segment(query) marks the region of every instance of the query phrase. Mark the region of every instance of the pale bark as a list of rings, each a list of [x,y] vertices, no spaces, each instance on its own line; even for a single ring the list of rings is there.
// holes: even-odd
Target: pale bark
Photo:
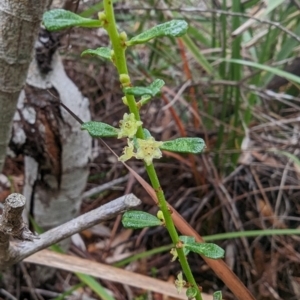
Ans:
[[[23,87],[26,77],[29,65],[32,59],[33,46],[39,31],[42,16],[48,2],[47,0],[0,0],[0,174],[2,171],[7,147],[10,136],[12,120],[15,112],[19,94]]]
[[[65,110],[61,106],[59,109],[61,117],[61,121],[53,123],[44,123],[39,120],[39,113],[34,110],[34,106],[28,106],[28,95],[26,101],[26,94],[22,92],[19,99],[18,108],[13,126],[13,133],[12,144],[17,148],[22,149],[24,143],[28,143],[28,137],[33,134],[40,134],[46,137],[54,126],[62,147],[60,148],[51,141],[51,152],[56,146],[57,160],[51,164],[48,162],[34,157],[35,153],[28,153],[32,147],[40,147],[31,143],[24,146],[24,151],[27,155],[25,158],[25,177],[24,194],[26,198],[34,201],[32,213],[37,223],[45,230],[55,227],[73,218],[78,214],[89,171],[88,164],[91,153],[91,138],[87,132],[80,129],[80,124]],[[78,117],[84,121],[90,121],[89,105],[88,100],[84,98],[76,86],[68,77],[65,72],[61,59],[58,54],[54,54],[51,65],[52,71],[46,74],[41,74],[37,66],[35,58],[31,63],[26,82],[30,87],[38,89],[41,97],[39,98],[41,102],[43,94],[39,91],[44,90],[44,94],[49,94],[49,89],[54,88],[58,95],[57,104],[60,101],[70,108]],[[37,140],[36,143],[45,143],[44,152],[47,151],[47,142]],[[31,125],[31,130],[24,131],[24,124]],[[58,165],[59,172],[52,171]],[[48,114],[51,106],[51,105],[45,109]]]

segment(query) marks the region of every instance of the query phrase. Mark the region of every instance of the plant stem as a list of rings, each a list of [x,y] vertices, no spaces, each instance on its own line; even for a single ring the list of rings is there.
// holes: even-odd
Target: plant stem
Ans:
[[[159,207],[163,214],[165,220],[165,224],[174,245],[175,245],[180,263],[187,280],[192,286],[197,287],[197,284],[194,278],[186,257],[182,248],[176,246],[180,245],[179,237],[171,216],[171,213],[169,209],[162,189],[153,164],[148,165],[150,166],[145,166],[149,177],[158,199]],[[126,47],[122,45],[116,25],[113,7],[111,0],[104,0],[104,10],[107,22],[105,26],[110,38],[114,52],[115,64],[119,74],[125,74],[129,76],[125,54]],[[135,115],[136,120],[140,120],[140,116],[134,96],[128,95],[126,97],[130,112]],[[136,137],[144,140],[145,138],[141,125],[137,132]],[[199,289],[197,289],[197,294],[195,298],[198,300],[203,300]]]
[[[150,179],[152,185],[156,193],[158,200],[160,209],[163,213],[165,221],[165,224],[174,245],[176,245],[179,241],[179,237],[172,219],[171,214],[166,201],[163,190],[161,188],[155,169],[153,164],[146,166],[147,173]],[[182,248],[176,248],[180,264],[187,279],[187,281],[195,287],[197,287],[197,284],[194,278],[189,265],[186,257]],[[202,300],[201,294],[198,289],[198,294],[196,297],[197,300]]]
[[[119,74],[125,74],[129,76],[126,60],[125,53],[126,48],[121,44],[119,34],[116,25],[113,7],[112,0],[104,0],[104,11],[106,15],[107,21],[108,23],[105,28],[109,35],[112,45],[114,51],[115,59],[115,65],[117,69]],[[130,112],[135,115],[136,120],[140,121],[140,116],[135,100],[134,96],[130,95],[126,96]],[[137,134],[138,137],[144,139],[144,134],[141,127],[139,127]]]

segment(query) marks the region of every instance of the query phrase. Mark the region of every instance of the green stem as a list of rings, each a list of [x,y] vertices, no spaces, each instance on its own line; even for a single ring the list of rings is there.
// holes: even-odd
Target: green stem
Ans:
[[[126,60],[125,53],[126,47],[121,43],[118,31],[116,25],[113,7],[112,0],[105,0],[104,3],[104,9],[106,16],[108,22],[105,27],[109,35],[112,45],[114,51],[115,59],[115,64],[119,74],[125,74],[129,76]],[[135,100],[134,96],[128,95],[126,96],[130,112],[135,115],[136,120],[140,121],[140,117],[138,109]],[[140,126],[139,131],[140,138],[143,138],[144,136],[143,132]]]
[[[146,166],[147,173],[149,177],[158,199],[160,209],[163,213],[165,221],[165,224],[174,245],[176,246],[179,241],[179,237],[171,216],[171,214],[166,201],[163,190],[162,190],[153,164]],[[197,284],[194,278],[189,265],[186,257],[182,248],[176,248],[180,264],[186,277],[188,282],[192,284],[195,287],[197,287]],[[199,291],[196,299],[203,300]]]
[[[121,42],[115,20],[113,6],[111,0],[104,0],[104,10],[106,17],[106,21],[105,28],[107,31],[111,41],[113,50],[114,50],[115,64],[119,74],[124,74],[129,76],[125,54],[126,47]],[[164,216],[166,229],[167,229],[174,245],[180,245],[179,237],[171,216],[163,190],[162,190],[153,164],[146,166],[147,172],[158,199],[160,209]],[[180,264],[188,282],[193,286],[197,288],[197,284],[194,278],[186,257],[182,248],[176,248]],[[140,120],[140,116],[134,96],[127,95],[126,97],[130,112],[135,115],[136,120]],[[137,132],[136,137],[138,138],[145,139],[142,127],[140,127]],[[202,300],[199,288],[196,297],[197,300]]]

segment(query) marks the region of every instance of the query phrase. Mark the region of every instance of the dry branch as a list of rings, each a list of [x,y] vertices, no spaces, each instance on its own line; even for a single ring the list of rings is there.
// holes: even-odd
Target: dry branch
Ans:
[[[96,209],[78,217],[62,225],[48,231],[42,234],[34,240],[28,241],[28,236],[20,233],[28,231],[21,218],[21,214],[25,204],[25,197],[19,194],[11,194],[5,201],[11,203],[11,199],[19,199],[17,208],[19,221],[3,220],[4,218],[13,216],[16,219],[16,215],[12,213],[3,213],[0,224],[0,240],[2,253],[0,253],[0,269],[6,268],[37,252],[65,239],[76,233],[95,225],[103,221],[110,219],[123,212],[139,205],[142,202],[132,194],[129,194],[116,199]],[[18,224],[17,231],[9,230],[6,224],[12,224],[14,223]],[[16,237],[22,241],[12,243],[8,243],[10,237]]]

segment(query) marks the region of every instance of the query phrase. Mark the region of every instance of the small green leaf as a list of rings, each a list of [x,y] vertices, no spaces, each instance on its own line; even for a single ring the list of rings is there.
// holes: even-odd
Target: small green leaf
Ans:
[[[215,292],[214,292],[213,296],[213,300],[222,300],[223,299],[222,296],[222,292],[221,291],[217,291]]]
[[[152,90],[152,95],[154,96],[158,94],[163,86],[164,86],[165,82],[164,81],[160,79],[156,79],[155,81],[150,84],[148,88]]]
[[[192,299],[196,297],[198,291],[196,287],[189,287],[186,291],[186,296],[189,298],[187,299]]]
[[[147,103],[150,99],[158,94],[165,83],[164,81],[160,79],[156,79],[156,80],[146,87],[139,87],[141,86],[133,87],[128,87],[123,89],[123,92],[127,95],[142,96],[140,103],[143,105]]]
[[[81,55],[82,56],[88,54],[95,55],[101,58],[111,61],[111,49],[106,47],[101,47],[94,50],[95,49],[88,49],[82,52]]]
[[[150,101],[152,97],[149,95],[144,95],[140,98],[142,99],[137,103],[140,103],[140,105],[144,105]]]
[[[138,44],[142,44],[145,43],[154,38],[165,36],[176,37],[182,36],[183,35],[187,32],[188,26],[187,22],[183,20],[173,20],[156,26],[134,37],[127,42],[127,45],[130,46]]]
[[[83,124],[81,127],[82,130],[87,130],[92,137],[116,137],[118,134],[118,130],[115,128],[105,123],[99,122],[91,121]]]
[[[151,97],[153,93],[152,90],[147,87],[143,87],[137,86],[138,87],[134,87],[124,88],[123,91],[126,95],[132,95],[136,96],[151,95]]]
[[[184,244],[184,245],[188,243],[193,243],[195,242],[195,238],[190,236],[179,236],[180,242],[181,240]],[[189,254],[190,250],[184,247],[183,246],[183,250],[186,257]]]
[[[174,152],[191,153],[198,154],[196,153],[201,153],[205,147],[205,144],[202,138],[179,138],[170,141],[166,141],[162,143],[164,144],[160,147],[161,150],[165,150]]]
[[[195,238],[191,236],[179,236],[180,242],[181,240],[184,244],[188,243],[192,243],[195,242]]]
[[[55,31],[75,26],[92,28],[95,27],[101,27],[101,23],[100,20],[99,20],[84,18],[78,15],[66,10],[62,9],[54,9],[56,10],[51,10],[44,13],[43,18],[43,23],[47,30],[51,31]]]
[[[129,228],[136,229],[142,228],[162,225],[162,222],[157,217],[145,212],[141,211],[136,211],[132,210],[134,211],[128,211],[124,213],[122,219],[122,223],[125,228]]]
[[[185,244],[185,248],[191,251],[207,257],[212,259],[216,259],[223,258],[224,256],[225,251],[222,248],[215,244],[211,243],[201,243],[193,242],[191,243],[187,243]]]
[[[179,238],[184,244],[193,243],[195,243],[195,238],[193,236],[181,235],[180,234]]]

